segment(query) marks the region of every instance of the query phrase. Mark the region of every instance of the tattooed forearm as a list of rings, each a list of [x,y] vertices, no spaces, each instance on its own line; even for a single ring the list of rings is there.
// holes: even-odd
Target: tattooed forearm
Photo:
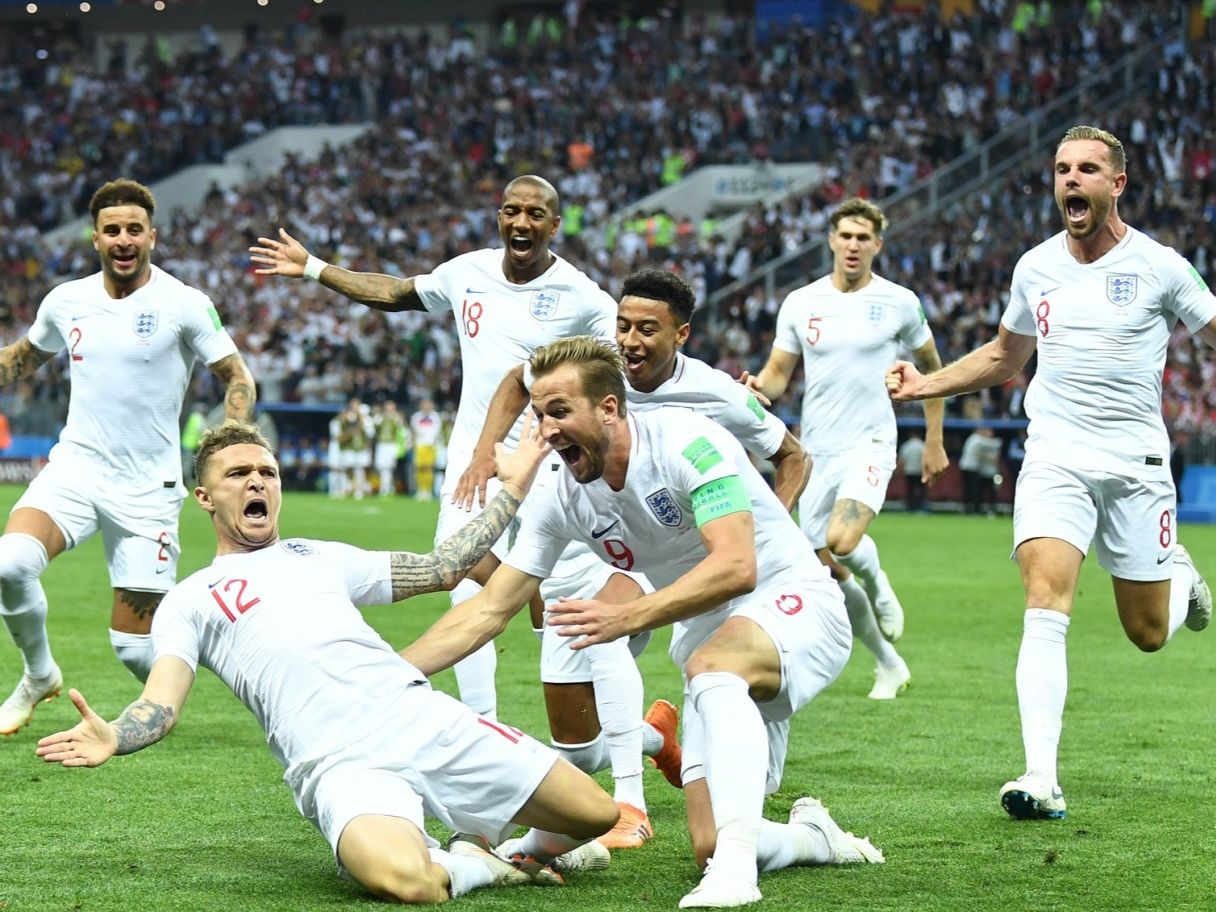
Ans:
[[[377,310],[392,312],[423,309],[422,301],[415,289],[413,277],[404,279],[383,274],[354,272],[331,265],[322,272],[320,280],[321,284],[351,299]]]
[[[18,380],[31,375],[50,358],[51,354],[37,350],[27,338],[22,339],[0,350],[0,387],[8,385]]]
[[[165,592],[157,592],[123,589],[115,590],[119,602],[137,618],[141,620],[151,618],[164,596]]]
[[[175,708],[144,700],[138,700],[132,704],[111,724],[117,736],[116,754],[120,755],[131,754],[164,738],[172,728],[176,719]]]
[[[391,574],[394,602],[417,594],[452,588],[482,559],[502,534],[518,510],[521,500],[503,489],[490,501],[482,512],[461,529],[428,554],[422,555],[396,551],[391,558]]]
[[[253,405],[255,398],[255,392],[251,383],[231,383],[227,388],[225,399],[225,417],[249,420],[253,418]]]

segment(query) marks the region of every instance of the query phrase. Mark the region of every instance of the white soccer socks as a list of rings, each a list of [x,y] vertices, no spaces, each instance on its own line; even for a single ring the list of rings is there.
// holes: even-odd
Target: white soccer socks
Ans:
[[[48,563],[47,551],[38,539],[23,533],[7,533],[0,536],[0,614],[14,642],[22,653],[26,676],[33,679],[47,678],[57,670],[50,651],[46,630],[47,600],[39,578]]]
[[[1057,783],[1057,756],[1067,689],[1066,636],[1070,621],[1069,615],[1046,609],[1027,609],[1024,618],[1024,631],[1016,669],[1016,681],[1027,772],[1040,774],[1053,784]]]

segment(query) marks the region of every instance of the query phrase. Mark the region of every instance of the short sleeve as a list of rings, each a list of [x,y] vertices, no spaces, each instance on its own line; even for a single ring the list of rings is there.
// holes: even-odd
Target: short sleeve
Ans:
[[[185,310],[183,324],[184,337],[189,347],[204,364],[211,365],[237,352],[237,347],[224,328],[215,306],[207,296],[200,292],[192,296]]]
[[[920,348],[932,339],[932,332],[927,321],[921,301],[915,293],[910,292],[906,295],[901,295],[900,304],[900,325],[898,333],[898,341],[907,348],[914,351]]]
[[[432,273],[416,276],[414,280],[414,289],[426,310],[431,313],[446,313],[452,309],[453,296],[450,291],[450,285],[454,269],[452,260],[440,264]]]
[[[778,311],[776,329],[773,346],[788,353],[797,354],[801,353],[802,347],[797,325],[796,302],[791,292],[784,300]]]
[[[573,536],[566,532],[565,512],[562,508],[560,498],[561,484],[552,484],[538,491],[534,488],[514,544],[503,562],[522,572],[545,580],[559,560],[564,549]]]
[[[43,299],[28,333],[29,340],[35,347],[44,352],[56,353],[63,350],[66,346],[66,342],[53,319],[58,300],[53,292]]]
[[[178,586],[167,594],[155,612],[151,629],[153,653],[153,662],[168,656],[179,658],[189,666],[193,672],[197,672],[200,649],[200,635],[192,613],[189,609],[189,596],[184,586]]]
[[[321,549],[326,559],[340,568],[349,598],[357,606],[382,605],[392,603],[391,552],[364,550],[345,543],[327,541],[309,543]]]
[[[1032,336],[1036,335],[1034,318],[1026,292],[1027,281],[1021,259],[1015,267],[1011,282],[1009,301],[1000,322],[1008,331],[1021,335]]]
[[[1195,332],[1209,323],[1216,315],[1216,300],[1201,275],[1185,258],[1171,251],[1164,272],[1167,294],[1167,309],[1181,320],[1190,332]]]
[[[724,382],[712,391],[721,404],[708,414],[737,439],[751,452],[766,459],[775,454],[783,442],[787,429],[779,418],[765,410],[753,393],[743,385],[733,381],[723,375]]]

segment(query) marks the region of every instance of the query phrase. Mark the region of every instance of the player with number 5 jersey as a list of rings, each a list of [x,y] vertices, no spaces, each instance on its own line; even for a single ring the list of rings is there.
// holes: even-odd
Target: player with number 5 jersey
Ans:
[[[866,531],[882,508],[896,461],[897,430],[893,410],[883,386],[884,371],[901,349],[909,349],[926,372],[942,365],[916,293],[873,273],[872,262],[881,250],[887,219],[880,208],[867,200],[848,199],[830,215],[829,245],[834,256],[832,273],[788,294],[779,311],[773,348],[763,369],[747,383],[773,400],[784,393],[800,358],[805,370],[800,436],[815,466],[799,504],[800,525],[843,589],[855,636],[875,655],[876,679],[870,698],[893,699],[909,684],[910,670],[892,645],[903,633],[904,611],[880,563],[877,546]],[[926,427],[922,482],[932,484],[949,466],[943,443],[943,402],[931,401],[924,404]]]
[[[583,273],[548,248],[561,223],[558,194],[545,179],[531,175],[515,178],[504,189],[497,222],[504,248],[473,251],[443,263],[430,274],[407,278],[352,272],[323,262],[280,228],[280,239],[262,238],[251,251],[258,273],[310,278],[365,305],[384,311],[419,310],[454,313],[464,372],[460,400],[448,447],[448,460],[435,541],[448,537],[476,514],[477,506],[463,510],[452,503],[452,495],[471,458],[494,391],[504,375],[542,345],[572,335],[589,334],[612,339],[616,303]],[[492,716],[497,712],[494,679],[496,657],[492,644],[455,669],[462,700],[480,714]],[[451,594],[453,605],[475,594],[505,552],[505,542]],[[507,440],[518,440],[518,422]]]
[[[156,202],[147,188],[129,179],[104,184],[92,197],[93,241],[102,268],[97,274],[58,285],[46,296],[26,337],[0,351],[0,385],[26,377],[57,353],[66,351],[71,383],[67,421],[45,467],[14,506],[0,541],[0,613],[24,659],[24,675],[15,690],[0,707],[0,734],[10,735],[29,722],[36,704],[59,693],[64,679],[51,653],[46,631],[47,602],[39,578],[49,561],[101,531],[113,590],[110,636],[115,653],[139,680],[146,679],[151,663],[150,626],[158,603],[175,582],[179,551],[178,518],[184,497],[179,430],[183,403],[195,361],[205,362],[226,387],[225,410],[230,417],[252,418],[255,394],[254,381],[208,297],[150,263],[157,236],[151,221]]]
[[[1018,373],[1037,350],[1037,370],[1025,397],[1030,431],[1015,496],[1014,547],[1026,594],[1023,635],[1015,674],[1027,771],[999,789],[1000,804],[1015,818],[1060,819],[1067,813],[1056,765],[1067,689],[1066,641],[1081,565],[1092,542],[1099,564],[1111,574],[1118,615],[1128,638],[1143,651],[1158,651],[1182,625],[1197,631],[1209,625],[1212,603],[1210,589],[1176,536],[1176,494],[1169,467],[1169,442],[1161,414],[1162,376],[1170,333],[1179,320],[1210,346],[1216,347],[1216,297],[1184,258],[1121,221],[1117,204],[1127,185],[1126,158],[1121,140],[1104,130],[1082,124],[1067,131],[1056,148],[1054,190],[1065,230],[1026,253],[1017,263],[998,338],[927,378],[907,362],[896,362],[887,374],[887,389],[897,401],[947,395],[1001,383]]]

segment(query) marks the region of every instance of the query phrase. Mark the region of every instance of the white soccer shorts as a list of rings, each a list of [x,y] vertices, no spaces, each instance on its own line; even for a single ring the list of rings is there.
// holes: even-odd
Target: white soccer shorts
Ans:
[[[785,759],[790,718],[838,677],[849,658],[853,637],[840,588],[831,579],[791,580],[767,586],[739,599],[727,610],[675,625],[669,654],[679,667],[684,668],[696,649],[708,641],[729,617],[746,617],[766,632],[779,652],[781,667],[781,689],[772,700],[756,703],[766,724],[769,740],[768,793],[774,792],[779,787]],[[684,743],[683,769],[704,764],[701,745]],[[686,729],[691,703],[685,695],[684,708]]]
[[[456,699],[419,684],[408,691],[399,713],[386,720],[383,729],[314,764],[296,776],[295,799],[299,811],[322,832],[336,856],[341,833],[354,818],[366,815],[401,817],[414,823],[425,834],[424,817],[434,817],[454,831],[479,835],[498,845],[515,826],[514,819],[558,760],[558,753],[511,726],[476,715]],[[439,844],[426,836],[428,847]]]
[[[1159,581],[1171,578],[1176,540],[1176,492],[1167,467],[1163,466],[1157,478],[1107,472],[1084,472],[1040,460],[1025,463],[1016,483],[1014,506],[1014,553],[1023,542],[1036,538],[1056,538],[1070,543],[1084,555],[1092,542],[1099,564],[1114,577],[1136,581]]]
[[[877,515],[885,502],[888,485],[896,463],[894,448],[889,443],[870,442],[844,453],[814,456],[810,479],[799,501],[799,523],[814,549],[826,548],[828,523],[835,503],[841,500],[853,500],[862,503]]]
[[[175,585],[178,560],[181,552],[177,523],[186,491],[180,482],[152,481],[139,490],[116,484],[114,479],[81,459],[52,459],[31,482],[13,509],[32,508],[47,514],[61,531],[70,550],[101,531],[111,587],[165,593]]]

